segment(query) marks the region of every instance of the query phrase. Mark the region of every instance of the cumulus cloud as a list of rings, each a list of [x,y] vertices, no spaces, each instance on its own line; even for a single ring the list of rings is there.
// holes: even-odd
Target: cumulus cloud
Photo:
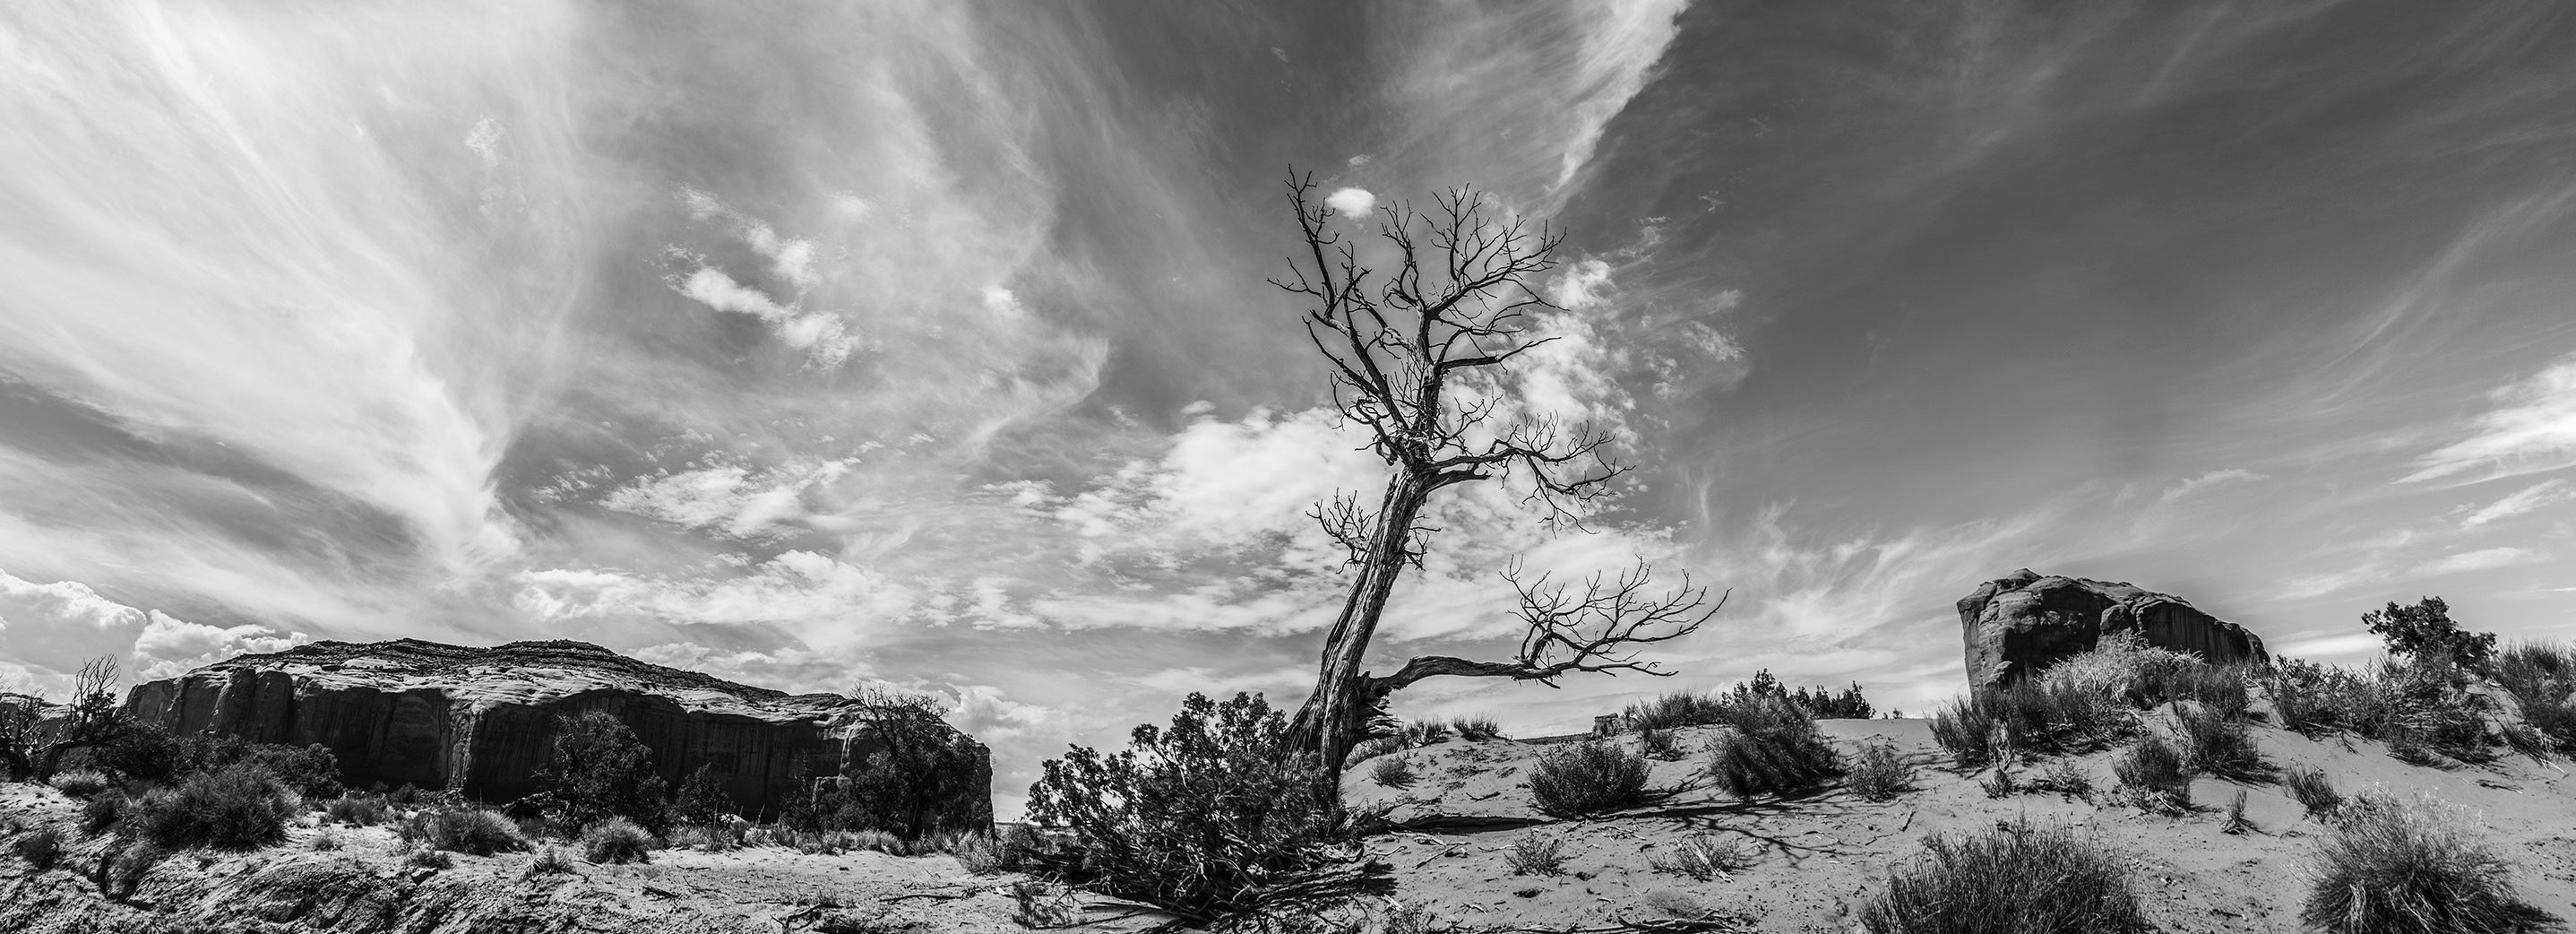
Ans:
[[[146,626],[137,636],[133,649],[138,677],[152,679],[169,677],[239,654],[279,652],[311,640],[304,632],[280,634],[270,627],[252,624],[223,627],[187,622],[153,610]]]
[[[1587,258],[1570,266],[1549,285],[1548,297],[1553,303],[1568,310],[1583,310],[1596,307],[1606,302],[1606,294],[1612,286],[1612,269],[1606,261],[1595,258]]]
[[[1331,192],[1324,200],[1325,205],[1340,213],[1346,218],[1353,219],[1363,218],[1371,215],[1376,203],[1376,196],[1370,191],[1354,187],[1344,187]]]
[[[2438,479],[2484,468],[2490,477],[2525,475],[2576,465],[2576,354],[2559,359],[2528,378],[2502,386],[2488,395],[2493,407],[2473,420],[2471,436],[2423,455],[2416,460],[2418,469],[2400,480],[2407,483]]]

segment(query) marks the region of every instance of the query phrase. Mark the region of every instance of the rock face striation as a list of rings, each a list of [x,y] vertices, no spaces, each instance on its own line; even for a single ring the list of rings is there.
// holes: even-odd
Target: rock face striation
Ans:
[[[2196,653],[2213,663],[2258,662],[2269,659],[2261,639],[2241,626],[2216,619],[2178,597],[2146,590],[2127,583],[2041,575],[2025,569],[1984,584],[1956,603],[1963,629],[1968,680],[1972,688],[1994,685],[2028,675],[2060,659],[2092,649],[2103,635],[2135,630],[2149,646]]]
[[[806,779],[839,775],[878,749],[859,716],[859,702],[835,694],[793,695],[639,661],[584,642],[520,642],[482,649],[405,639],[378,643],[317,642],[276,653],[237,656],[178,677],[139,684],[130,692],[126,706],[141,720],[184,736],[209,731],[255,742],[326,745],[335,752],[347,783],[453,788],[485,801],[506,802],[538,791],[533,775],[549,759],[556,716],[599,709],[620,718],[654,753],[655,768],[673,785],[704,764],[746,814],[769,817]],[[954,802],[952,813],[991,819],[989,751],[966,739],[974,754],[976,800]]]

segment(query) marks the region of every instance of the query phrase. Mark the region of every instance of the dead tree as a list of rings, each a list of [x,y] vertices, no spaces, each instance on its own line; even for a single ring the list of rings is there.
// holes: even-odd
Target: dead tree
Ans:
[[[115,656],[103,656],[87,661],[76,675],[71,704],[55,713],[38,697],[12,697],[0,700],[0,765],[6,766],[12,780],[48,781],[61,766],[62,757],[73,749],[104,746],[123,738],[133,727],[133,721],[112,691],[119,680]]]
[[[1519,406],[1502,376],[1517,358],[1556,339],[1529,334],[1533,314],[1559,310],[1536,289],[1536,280],[1553,266],[1562,235],[1501,213],[1483,194],[1463,187],[1438,196],[1427,213],[1396,205],[1376,229],[1390,272],[1364,264],[1358,244],[1332,229],[1332,209],[1313,200],[1313,177],[1290,175],[1287,194],[1306,242],[1287,276],[1270,282],[1309,303],[1303,322],[1312,344],[1330,365],[1334,402],[1342,417],[1369,430],[1369,449],[1389,466],[1388,486],[1374,509],[1345,495],[1311,513],[1346,553],[1355,577],[1323,650],[1316,687],[1289,727],[1288,749],[1314,753],[1331,773],[1393,691],[1435,675],[1506,677],[1549,684],[1571,672],[1671,674],[1635,657],[1638,647],[1695,632],[1724,602],[1709,603],[1705,587],[1650,593],[1651,573],[1643,563],[1620,576],[1591,578],[1577,591],[1541,576],[1526,581],[1517,568],[1506,574],[1519,592],[1525,632],[1519,654],[1509,661],[1480,661],[1438,656],[1416,658],[1385,678],[1365,672],[1366,654],[1392,590],[1408,566],[1419,568],[1432,529],[1422,518],[1434,495],[1448,487],[1512,477],[1529,489],[1528,501],[1547,523],[1581,525],[1580,503],[1607,493],[1610,483],[1629,469],[1606,456],[1613,437],[1598,426],[1566,423]]]

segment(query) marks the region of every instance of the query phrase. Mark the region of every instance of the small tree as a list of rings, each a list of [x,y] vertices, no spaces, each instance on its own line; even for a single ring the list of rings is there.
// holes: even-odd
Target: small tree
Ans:
[[[871,688],[857,692],[859,719],[876,748],[846,778],[849,803],[862,813],[861,821],[909,840],[943,831],[982,831],[991,829],[990,798],[977,790],[973,780],[983,759],[973,740],[948,724],[941,704],[935,697]]]
[[[693,826],[711,826],[736,811],[736,804],[713,775],[710,766],[701,765],[683,780],[674,797],[672,816],[677,823]]]
[[[1305,241],[1287,276],[1271,283],[1309,303],[1302,320],[1313,346],[1329,367],[1336,406],[1342,417],[1369,430],[1369,449],[1390,468],[1385,492],[1373,510],[1354,497],[1338,497],[1312,514],[1345,552],[1354,577],[1323,650],[1316,685],[1289,728],[1287,747],[1329,764],[1342,762],[1393,691],[1433,676],[1505,677],[1549,684],[1568,672],[1665,672],[1635,659],[1638,646],[1688,635],[1715,612],[1702,588],[1653,593],[1645,564],[1615,578],[1594,577],[1576,593],[1561,583],[1506,574],[1521,596],[1525,633],[1519,654],[1507,661],[1480,661],[1441,656],[1417,657],[1386,678],[1365,672],[1367,651],[1395,583],[1408,567],[1419,568],[1433,530],[1422,514],[1445,488],[1514,476],[1550,524],[1580,524],[1580,503],[1602,496],[1627,468],[1606,456],[1614,436],[1599,426],[1564,424],[1551,415],[1523,411],[1506,376],[1513,362],[1556,338],[1530,334],[1534,314],[1557,309],[1534,286],[1553,266],[1562,235],[1503,213],[1484,194],[1461,187],[1436,198],[1428,213],[1397,204],[1376,231],[1392,270],[1364,264],[1358,243],[1332,230],[1333,208],[1315,199],[1312,174],[1289,178],[1287,197]]]
[[[534,776],[549,787],[545,794],[550,818],[558,825],[575,830],[612,817],[624,816],[655,830],[667,829],[668,813],[665,783],[652,769],[652,750],[637,739],[627,724],[607,712],[593,710],[558,717],[549,760]]]
[[[2483,670],[2493,655],[2497,639],[2493,633],[2473,633],[2465,631],[2448,616],[2447,603],[2438,597],[2428,596],[2408,607],[2391,601],[2384,609],[2363,613],[2362,620],[2371,632],[2382,637],[2390,652],[2418,660],[2444,660],[2471,670]]]

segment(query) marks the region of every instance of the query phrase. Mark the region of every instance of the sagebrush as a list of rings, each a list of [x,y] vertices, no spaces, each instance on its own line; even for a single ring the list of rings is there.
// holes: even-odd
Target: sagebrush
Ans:
[[[1842,773],[1840,758],[1819,733],[1812,719],[1791,701],[1779,697],[1758,696],[1741,705],[1734,715],[1735,728],[1718,738],[1711,746],[1711,759],[1705,771],[1718,786],[1740,799],[1769,794],[1791,794],[1812,789]]]
[[[1544,754],[1531,770],[1529,783],[1534,805],[1543,812],[1559,816],[1579,816],[1624,809],[1644,803],[1650,767],[1643,757],[1598,740],[1576,743]]]

